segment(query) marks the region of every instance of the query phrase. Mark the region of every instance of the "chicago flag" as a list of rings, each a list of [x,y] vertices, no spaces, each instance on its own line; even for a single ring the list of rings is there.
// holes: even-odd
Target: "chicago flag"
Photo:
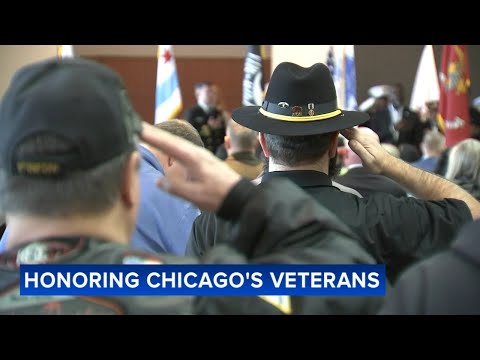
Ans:
[[[173,54],[172,45],[159,45],[158,49],[157,58],[156,97],[155,123],[159,123],[165,121],[175,118],[182,110],[182,98],[177,73],[174,55]]]

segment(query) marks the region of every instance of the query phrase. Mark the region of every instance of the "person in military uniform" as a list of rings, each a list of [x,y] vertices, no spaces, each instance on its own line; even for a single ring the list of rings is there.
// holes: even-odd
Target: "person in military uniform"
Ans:
[[[209,150],[215,154],[220,145],[224,144],[224,139],[226,132],[226,120],[224,113],[218,105],[218,90],[215,84],[209,81],[203,81],[195,84],[194,88],[197,104],[185,110],[183,118],[193,126],[198,131],[205,146]]]
[[[424,134],[430,123],[422,121],[419,114],[405,105],[404,87],[400,82],[393,85],[377,85],[369,89],[369,94],[370,98],[363,102],[359,107],[362,111],[367,111],[371,113],[371,118],[364,126],[369,127],[377,133],[382,143],[391,143],[397,146],[405,144],[411,145],[420,151],[420,144],[423,138]]]
[[[0,255],[0,314],[325,314],[371,314],[377,312],[383,301],[383,297],[250,296],[246,297],[224,296],[107,296],[19,296],[20,268],[24,264],[248,264],[303,264],[371,264],[375,261],[354,241],[355,235],[334,216],[297,187],[283,179],[264,185],[255,186],[219,160],[210,152],[188,141],[140,121],[129,100],[124,85],[117,74],[100,64],[83,59],[51,59],[25,66],[14,75],[1,103],[0,112],[0,207],[5,211],[10,233],[6,252]],[[200,258],[180,257],[134,252],[129,245],[139,207],[139,154],[137,146],[139,138],[176,160],[185,170],[158,179],[160,188],[195,204],[202,210],[216,213],[220,218],[237,223],[236,231],[226,240]],[[274,209],[281,209],[273,222],[270,215]]]

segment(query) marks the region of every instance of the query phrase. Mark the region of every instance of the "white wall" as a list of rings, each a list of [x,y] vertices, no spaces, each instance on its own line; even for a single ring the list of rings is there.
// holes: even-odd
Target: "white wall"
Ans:
[[[11,78],[15,72],[17,70],[24,65],[43,59],[57,55],[57,45],[0,45],[0,96],[3,96],[4,93],[9,84]]]
[[[272,72],[279,63],[287,61],[292,62],[305,67],[309,67],[315,63],[321,62],[325,63],[327,59],[328,51],[330,45],[272,45],[271,50]]]

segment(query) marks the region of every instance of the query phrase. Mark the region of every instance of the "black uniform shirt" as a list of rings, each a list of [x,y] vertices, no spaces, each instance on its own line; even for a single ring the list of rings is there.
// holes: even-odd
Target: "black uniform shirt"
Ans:
[[[473,220],[471,213],[465,202],[454,199],[447,199],[435,201],[418,199],[411,197],[398,198],[386,193],[373,194],[368,198],[361,198],[333,187],[331,180],[326,174],[316,171],[304,170],[300,171],[266,172],[261,181],[266,182],[273,178],[287,178],[302,188],[350,227],[360,238],[362,244],[378,262],[386,264],[387,277],[393,283],[400,272],[415,261],[436,252],[447,248],[461,226]],[[187,254],[202,254],[205,250],[218,243],[229,240],[223,239],[233,225],[209,213],[203,213],[194,221],[191,237],[187,246]]]

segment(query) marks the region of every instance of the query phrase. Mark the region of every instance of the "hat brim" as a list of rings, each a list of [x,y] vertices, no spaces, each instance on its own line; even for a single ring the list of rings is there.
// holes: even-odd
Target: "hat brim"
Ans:
[[[233,120],[243,126],[256,131],[273,135],[294,136],[314,135],[332,132],[356,126],[367,122],[370,118],[369,113],[354,111],[344,111],[339,115],[328,119],[311,121],[289,121],[279,120],[267,117],[259,112],[260,106],[246,106],[233,110],[232,115]]]

